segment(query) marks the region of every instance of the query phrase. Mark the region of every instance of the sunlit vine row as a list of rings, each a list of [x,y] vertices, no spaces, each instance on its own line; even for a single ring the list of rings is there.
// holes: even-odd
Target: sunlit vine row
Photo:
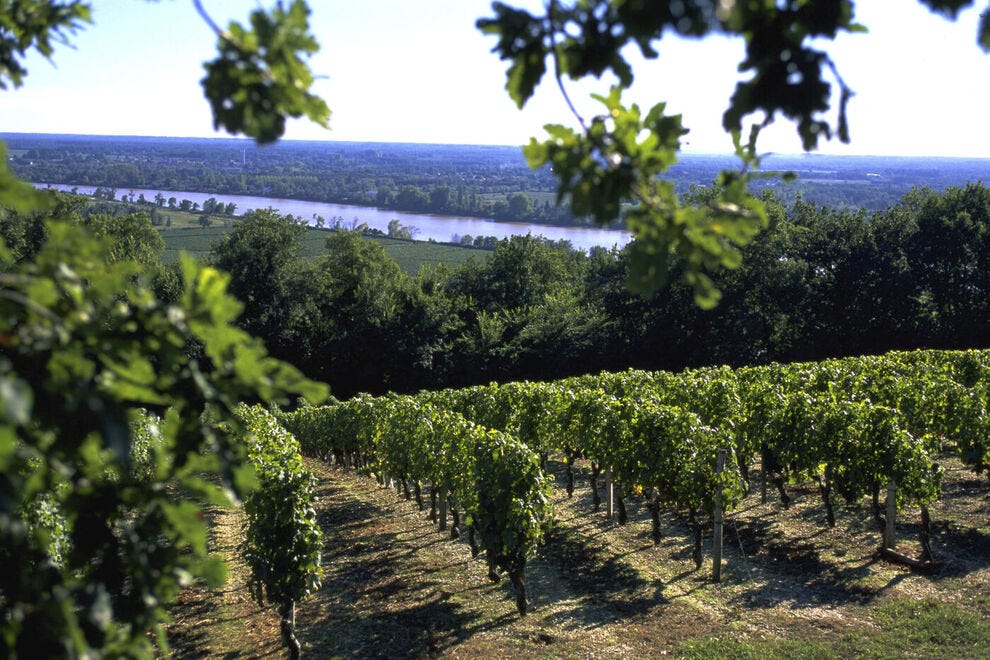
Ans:
[[[450,506],[454,521],[450,532],[457,537],[466,527],[473,556],[485,550],[491,580],[499,580],[499,570],[506,571],[515,589],[519,613],[526,614],[527,600],[524,572],[527,559],[534,554],[551,520],[550,481],[541,469],[537,455],[514,436],[470,422],[461,415],[409,397],[360,397],[336,405],[303,409],[281,416],[282,422],[299,438],[305,453],[339,461],[377,475],[381,481],[396,480],[410,499],[414,490],[419,507],[424,508],[420,485],[429,484],[432,519],[437,520],[437,505]]]
[[[834,525],[833,493],[852,503],[870,495],[877,513],[881,489],[894,479],[899,505],[925,505],[940,497],[942,471],[937,461],[944,445],[952,448],[979,474],[990,464],[987,406],[990,359],[985,351],[917,351],[879,356],[836,359],[819,362],[731,369],[725,367],[690,370],[678,374],[634,371],[583,376],[547,383],[495,384],[419,395],[439,406],[451,408],[478,422],[516,435],[545,457],[556,453],[567,465],[568,493],[573,489],[572,462],[578,455],[590,459],[593,494],[598,505],[597,483],[603,468],[611,468],[618,487],[620,522],[625,516],[623,500],[634,489],[646,489],[652,509],[664,482],[662,474],[642,470],[637,466],[669,453],[705,457],[694,465],[677,467],[704,473],[714,462],[711,445],[700,454],[689,447],[708,429],[731,454],[748,484],[749,467],[760,457],[764,476],[777,486],[785,506],[791,501],[784,486],[798,480],[817,480],[825,504],[828,523]],[[673,421],[643,437],[645,413],[661,407],[697,416],[698,422],[684,438],[671,442],[668,429],[678,427]],[[688,510],[693,520],[699,500],[710,501],[715,482],[699,478],[696,492],[665,500],[664,504]],[[733,489],[723,505],[732,506]]]
[[[242,406],[236,410],[247,431],[245,438],[248,456],[259,483],[243,502],[246,515],[244,556],[251,570],[250,588],[259,605],[271,604],[279,609],[283,637],[293,655],[298,655],[300,648],[294,634],[296,602],[315,592],[321,585],[322,532],[314,509],[316,478],[303,462],[298,441],[284,429],[275,417],[260,406]]]

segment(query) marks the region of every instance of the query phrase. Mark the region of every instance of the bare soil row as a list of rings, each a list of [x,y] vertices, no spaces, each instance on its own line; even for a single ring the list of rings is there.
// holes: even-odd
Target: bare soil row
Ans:
[[[468,544],[441,531],[415,503],[355,472],[310,462],[320,479],[318,510],[325,535],[324,578],[321,591],[298,606],[297,624],[305,655],[312,657],[599,657],[698,656],[733,653],[740,657],[785,657],[827,655],[881,657],[990,656],[990,488],[985,477],[981,479],[949,459],[944,497],[931,508],[933,549],[943,565],[935,574],[923,574],[879,558],[880,533],[867,506],[837,506],[837,526],[828,529],[820,496],[810,483],[789,487],[796,500],[786,511],[776,502],[761,503],[758,489],[726,518],[723,581],[711,582],[710,534],[706,536],[706,564],[698,571],[692,559],[693,534],[677,512],[663,514],[664,537],[654,546],[646,504],[629,502],[630,521],[624,526],[594,510],[586,478],[580,478],[573,498],[567,499],[558,474],[557,517],[548,542],[526,568],[531,614],[519,618],[509,582],[490,583],[483,559],[472,559]],[[280,654],[276,617],[249,600],[241,563],[233,562],[231,584],[221,593],[186,591],[170,631],[177,656],[259,657]],[[918,511],[906,511],[898,520],[899,551],[909,555],[920,553]],[[217,548],[236,556],[237,513],[220,511],[215,527]]]

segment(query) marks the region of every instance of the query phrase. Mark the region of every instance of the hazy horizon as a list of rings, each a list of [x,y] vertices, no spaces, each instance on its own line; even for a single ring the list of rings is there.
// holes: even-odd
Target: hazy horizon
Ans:
[[[331,132],[299,120],[290,121],[285,139],[356,142],[517,146],[543,134],[543,123],[575,124],[553,80],[545,80],[525,110],[519,111],[504,91],[506,65],[490,52],[495,40],[474,28],[475,19],[493,14],[488,0],[431,0],[430,4],[395,0],[367,0],[361,3],[327,0],[312,4],[311,28],[323,48],[309,63],[320,78],[314,88],[332,108]],[[4,132],[165,137],[228,137],[215,131],[199,82],[203,75],[202,62],[213,57],[215,37],[190,3],[142,3],[131,0],[92,0],[94,24],[70,39],[73,49],[56,45],[52,64],[32,53],[24,87],[0,93],[0,129]],[[976,46],[978,11],[970,7],[955,23],[934,15],[917,2],[907,2],[893,14],[878,3],[860,3],[856,18],[870,28],[870,34],[842,35],[834,42],[822,42],[855,95],[848,104],[852,143],[822,142],[820,152],[840,155],[990,157],[990,133],[983,118],[990,103],[990,85],[973,83],[990,79],[990,57]],[[683,141],[684,153],[731,153],[731,141],[721,128],[721,115],[739,77],[742,41],[715,36],[699,41],[665,38],[659,43],[660,57],[655,63],[632,58],[637,80],[625,97],[645,107],[666,100],[670,112],[681,113],[690,132]],[[781,119],[761,136],[760,151],[799,155],[802,147],[793,126]],[[204,3],[219,24],[244,20],[257,3],[252,0]],[[610,80],[568,83],[569,94],[585,117],[599,112],[587,94],[606,91]],[[541,4],[535,0],[513,0],[512,4],[533,9]]]
[[[275,147],[278,143],[267,145],[256,145],[252,139],[241,136],[233,136],[225,134],[180,136],[150,135],[123,135],[117,134],[38,132],[0,131],[0,139],[4,139],[8,136],[37,136],[93,138],[151,140],[206,140],[220,142],[224,141],[241,142],[245,145],[262,149]],[[778,158],[844,158],[859,159],[884,158],[914,160],[919,159],[937,159],[990,161],[990,156],[916,155],[850,153],[832,153],[820,151],[806,152],[761,152],[761,158],[767,159]],[[347,140],[328,138],[289,138],[280,139],[279,142],[298,143],[373,145],[404,145],[417,146],[464,147],[521,149],[523,145],[486,143],[434,142],[422,142],[394,140]],[[734,154],[730,152],[681,151],[678,158],[708,157],[735,158]]]

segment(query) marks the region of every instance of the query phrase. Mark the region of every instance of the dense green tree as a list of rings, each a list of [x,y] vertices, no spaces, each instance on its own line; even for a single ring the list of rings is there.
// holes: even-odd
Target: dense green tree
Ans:
[[[443,185],[435,188],[430,192],[430,211],[434,213],[442,213],[448,211],[451,205],[452,191],[449,186]]]
[[[483,262],[472,262],[453,272],[447,287],[448,294],[462,299],[464,329],[457,342],[457,381],[462,384],[518,378],[548,377],[552,374],[567,375],[575,372],[579,363],[588,369],[591,363],[577,359],[595,353],[588,348],[599,343],[604,320],[597,311],[583,302],[584,291],[581,277],[586,259],[583,254],[571,250],[565,245],[551,245],[542,239],[529,236],[517,236],[497,242],[493,255]]]
[[[250,333],[263,338],[279,352],[287,353],[291,350],[280,337],[286,317],[292,313],[286,304],[291,296],[293,270],[298,262],[301,240],[306,231],[304,225],[269,208],[250,212],[238,221],[230,232],[224,235],[211,249],[211,263],[231,275],[230,290],[246,307],[240,324]]]
[[[526,219],[530,214],[532,210],[532,203],[529,197],[523,193],[515,193],[509,196],[507,200],[509,216],[514,219]]]
[[[528,309],[521,326],[502,351],[505,358],[512,361],[511,376],[513,380],[539,380],[564,377],[598,371],[607,367],[598,349],[609,339],[609,320],[602,311],[582,302],[582,291],[574,286],[546,294],[540,303]]]
[[[309,288],[312,304],[305,323],[313,330],[306,344],[305,360],[312,365],[313,372],[330,385],[334,395],[340,398],[363,392],[381,393],[393,387],[393,373],[402,370],[402,341],[405,331],[401,317],[412,287],[408,278],[380,245],[361,236],[359,232],[339,230],[327,235],[326,254],[315,262],[308,276],[312,282]]]
[[[399,189],[394,201],[394,206],[399,209],[407,211],[418,212],[425,212],[430,210],[431,199],[423,190],[407,184]]]
[[[73,222],[80,222],[82,207],[81,198],[52,191],[43,191],[39,200],[39,208],[32,210],[18,210],[17,205],[5,206],[0,203],[0,237],[4,242],[12,260],[18,262],[31,259],[41,248],[47,237],[47,221],[57,218]]]
[[[391,238],[395,238],[407,240],[412,240],[412,233],[409,227],[403,226],[398,219],[393,219],[389,221],[387,235]]]
[[[460,294],[471,297],[476,308],[488,311],[530,306],[541,302],[547,294],[571,285],[570,276],[577,272],[577,265],[584,257],[565,246],[550,246],[544,239],[528,235],[511,237],[498,242],[491,257],[483,262],[475,262],[456,274],[451,283],[452,290]]]
[[[117,215],[87,214],[82,224],[96,237],[104,237],[110,239],[110,259],[114,261],[134,261],[151,270],[158,265],[165,246],[164,241],[159,232],[153,228],[150,215],[145,212]]]
[[[990,189],[982,185],[971,184],[961,188],[951,188],[942,195],[927,189],[911,191],[902,202],[914,219],[914,231],[904,248],[916,288],[915,295],[921,302],[924,315],[919,329],[933,346],[951,348],[985,345],[990,338],[985,327],[990,305],[990,258],[987,254],[990,243]]]

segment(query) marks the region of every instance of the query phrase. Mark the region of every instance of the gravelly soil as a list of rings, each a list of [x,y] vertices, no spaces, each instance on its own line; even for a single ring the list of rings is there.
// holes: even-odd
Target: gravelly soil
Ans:
[[[836,505],[837,526],[829,530],[817,490],[806,484],[788,487],[795,501],[787,510],[754,494],[727,517],[722,583],[711,582],[710,534],[706,534],[705,565],[697,571],[691,556],[693,538],[682,516],[670,512],[662,516],[664,536],[655,547],[646,506],[630,501],[630,522],[623,527],[593,509],[587,482],[580,474],[574,497],[567,500],[561,473],[557,517],[549,542],[526,567],[531,613],[519,618],[509,580],[491,584],[483,559],[472,559],[466,540],[453,540],[401,494],[355,472],[311,462],[320,479],[318,511],[325,534],[324,581],[321,591],[298,606],[298,634],[308,657],[641,657],[683,654],[686,642],[716,638],[750,642],[796,640],[833,644],[837,654],[851,654],[855,641],[880,632],[876,608],[905,598],[956,604],[990,619],[990,485],[950,460],[943,499],[932,507],[933,547],[943,567],[929,576],[878,558],[880,535],[868,508]],[[190,589],[172,629],[181,656],[263,656],[279,652],[277,619],[246,598],[241,567],[233,566],[234,582],[220,595]],[[899,551],[918,556],[918,511],[907,511],[898,519]],[[217,542],[232,551],[235,513],[224,513]]]

